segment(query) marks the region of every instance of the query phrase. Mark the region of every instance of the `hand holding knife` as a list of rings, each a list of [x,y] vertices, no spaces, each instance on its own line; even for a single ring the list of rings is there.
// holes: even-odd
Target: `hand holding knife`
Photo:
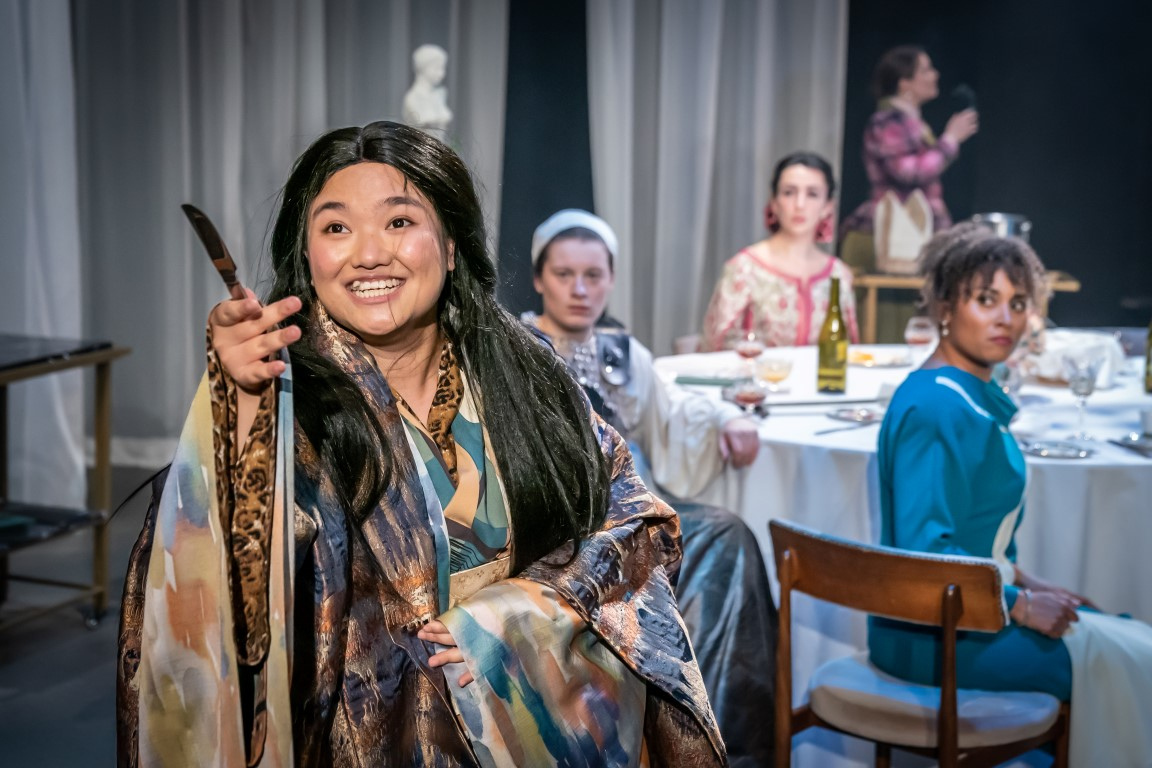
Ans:
[[[280,325],[301,309],[301,299],[291,295],[264,307],[238,280],[236,266],[218,231],[206,215],[194,206],[184,203],[183,209],[229,291],[232,300],[222,302],[214,307],[208,318],[212,344],[224,370],[246,394],[253,395],[260,392],[269,381],[276,378],[286,370],[288,357],[281,351],[301,337],[300,328],[294,325]],[[246,407],[242,407],[239,434],[242,442],[250,425],[244,418]]]

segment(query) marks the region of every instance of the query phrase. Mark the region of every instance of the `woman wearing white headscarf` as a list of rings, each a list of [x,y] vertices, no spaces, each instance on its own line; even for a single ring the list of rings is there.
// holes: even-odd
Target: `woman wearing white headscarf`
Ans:
[[[680,515],[683,554],[675,592],[732,766],[771,765],[773,731],[763,721],[773,702],[776,613],[757,539],[744,522],[729,511],[673,498],[695,496],[728,466],[743,467],[754,461],[760,444],[756,427],[733,404],[701,396],[664,382],[655,374],[651,351],[629,334],[617,328],[597,327],[611,293],[614,264],[619,255],[617,236],[606,221],[584,210],[566,209],[551,216],[536,229],[531,246],[536,288],[543,298],[543,314],[526,313],[523,320],[550,339],[590,398],[598,413],[627,439],[638,471]]]

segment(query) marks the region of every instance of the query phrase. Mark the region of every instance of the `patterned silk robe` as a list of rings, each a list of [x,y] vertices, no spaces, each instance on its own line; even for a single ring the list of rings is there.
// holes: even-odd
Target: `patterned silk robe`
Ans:
[[[414,432],[371,356],[356,339],[322,316],[317,347],[355,380],[376,414],[392,452],[393,477],[387,492],[363,521],[346,516],[311,444],[293,421],[290,372],[265,400],[243,452],[232,445],[236,396],[213,354],[174,462],[132,555],[122,610],[118,698],[119,751],[121,765],[469,766],[474,765],[723,765],[724,750],[669,583],[680,557],[677,516],[638,481],[626,446],[614,430],[590,415],[611,469],[611,502],[605,520],[569,563],[570,546],[448,607],[454,564],[501,556],[490,529],[480,547],[445,519],[459,490],[444,489],[451,465],[472,462],[476,500],[499,488],[486,438],[482,457],[459,441],[448,451],[443,427]],[[448,624],[476,681],[462,689],[452,682],[462,670],[427,666],[437,647],[416,638],[417,629],[436,616]],[[466,380],[458,413],[472,414]],[[493,506],[483,519],[499,519]]]

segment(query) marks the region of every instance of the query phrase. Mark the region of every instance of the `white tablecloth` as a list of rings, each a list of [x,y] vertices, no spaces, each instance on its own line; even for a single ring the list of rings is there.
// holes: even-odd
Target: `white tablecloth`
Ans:
[[[1152,622],[1152,578],[1152,460],[1104,441],[1139,429],[1139,410],[1152,409],[1152,397],[1144,393],[1136,371],[1144,362],[1132,358],[1111,389],[1095,392],[1088,401],[1088,431],[1102,441],[1093,444],[1095,455],[1078,461],[1028,457],[1029,477],[1025,517],[1017,536],[1020,566],[1025,570],[1092,597],[1105,611],[1125,611]],[[838,404],[875,398],[899,384],[913,367],[869,368],[850,366],[845,395],[818,395],[815,391],[815,347],[768,350],[768,354],[792,357],[794,365],[785,393],[769,397],[770,416],[760,426],[761,452],[748,469],[725,472],[697,498],[739,512],[759,537],[775,591],[777,587],[767,523],[772,518],[787,519],[853,540],[879,541],[879,508],[876,451],[878,425],[824,434],[815,433],[847,424],[827,416]],[[794,602],[793,647],[797,697],[802,696],[810,673],[822,662],[867,646],[865,616],[799,596]],[[1013,430],[1036,439],[1063,439],[1076,429],[1075,400],[1065,388],[1025,384],[1019,394],[1023,408]],[[796,765],[871,764],[871,752],[861,742],[812,731],[797,742]],[[733,352],[666,357],[655,361],[660,375],[738,375],[747,369]],[[900,356],[903,346],[855,347],[876,353],[881,358]],[[693,386],[697,391],[719,397],[719,386]]]

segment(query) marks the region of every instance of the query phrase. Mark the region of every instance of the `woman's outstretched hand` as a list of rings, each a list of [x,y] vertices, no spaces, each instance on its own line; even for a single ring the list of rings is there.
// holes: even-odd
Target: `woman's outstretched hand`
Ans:
[[[438,620],[432,620],[418,631],[417,636],[421,640],[449,647],[429,657],[429,666],[435,668],[451,663],[463,663],[464,659],[451,634],[446,626]],[[464,687],[474,680],[472,674],[467,670],[459,677],[459,686]]]
[[[266,307],[262,306],[250,289],[245,289],[246,299],[220,302],[211,310],[208,320],[214,349],[224,370],[242,391],[250,395],[258,395],[266,383],[283,373],[286,367],[284,362],[269,357],[301,338],[301,330],[292,324],[277,330],[277,325],[301,309],[301,300],[296,297],[287,297]]]

